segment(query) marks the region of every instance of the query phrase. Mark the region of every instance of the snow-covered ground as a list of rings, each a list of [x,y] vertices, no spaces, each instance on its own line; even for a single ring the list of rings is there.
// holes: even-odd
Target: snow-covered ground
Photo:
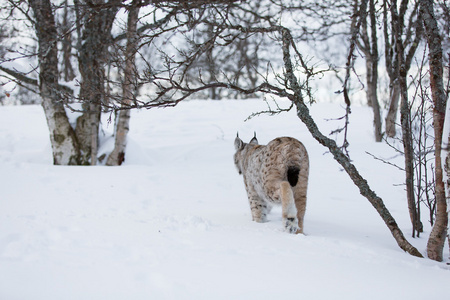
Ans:
[[[311,138],[305,127],[292,112],[274,116],[263,115],[244,122],[250,114],[267,108],[261,100],[244,101],[189,101],[174,108],[133,111],[125,166],[117,167],[73,167],[53,166],[44,115],[40,106],[0,107],[0,300],[195,299],[339,299],[447,299],[450,294],[450,270],[448,265],[410,256],[399,248],[381,219],[326,150]],[[261,144],[279,136],[293,136],[304,142],[312,160],[304,235],[290,235],[282,231],[280,209],[273,210],[266,224],[252,223],[243,183],[233,164],[234,140],[237,131],[246,142],[256,133]],[[373,159],[364,151],[402,163],[402,158],[386,145],[373,143],[370,109],[353,107],[349,136],[351,158],[372,187],[383,199],[406,235],[410,236],[409,218],[402,184],[403,176],[401,171]],[[343,116],[344,110],[337,104],[314,104],[311,111],[326,135],[342,123],[326,120]],[[423,254],[430,229],[424,214],[425,232],[420,239],[409,239]],[[107,134],[114,126],[105,124]]]

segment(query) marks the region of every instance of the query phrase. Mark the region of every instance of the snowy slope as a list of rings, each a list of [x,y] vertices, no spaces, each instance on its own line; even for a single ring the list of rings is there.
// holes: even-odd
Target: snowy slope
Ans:
[[[267,108],[261,100],[244,101],[190,101],[173,108],[133,112],[126,164],[120,167],[72,167],[52,166],[45,118],[40,107],[0,107],[0,300],[120,299],[281,299],[286,296],[296,299],[445,299],[450,293],[450,270],[446,264],[413,257],[400,250],[382,221],[326,150],[311,138],[293,112],[272,116],[265,115],[243,122],[251,113]],[[311,170],[305,228],[306,235],[290,235],[282,231],[280,209],[273,210],[266,224],[252,223],[243,183],[233,164],[234,140],[237,130],[243,140],[249,140],[256,130],[260,143],[265,143],[278,136],[293,136],[304,142],[310,154]],[[403,187],[394,185],[403,183],[403,174],[394,168],[373,160],[365,151],[386,158],[396,157],[394,151],[385,145],[373,143],[370,109],[354,107],[351,117],[350,144],[351,158],[376,192],[382,197],[406,235],[411,235]],[[326,135],[339,125],[339,121],[325,121],[344,115],[341,106],[330,104],[314,104],[311,110]],[[424,254],[428,228],[422,237],[411,241]],[[106,134],[112,130],[112,125],[104,124]],[[401,165],[402,157],[397,157],[395,161]]]

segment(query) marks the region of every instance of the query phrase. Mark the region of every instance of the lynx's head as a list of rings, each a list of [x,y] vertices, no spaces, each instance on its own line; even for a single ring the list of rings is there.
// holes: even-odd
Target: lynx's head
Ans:
[[[249,148],[250,147],[254,147],[252,146],[258,145],[258,141],[256,137],[256,132],[254,136],[249,143],[245,143],[240,139],[238,135],[237,136],[234,143],[236,152],[235,151],[234,157],[234,161],[239,174],[243,174],[243,164],[244,158]]]

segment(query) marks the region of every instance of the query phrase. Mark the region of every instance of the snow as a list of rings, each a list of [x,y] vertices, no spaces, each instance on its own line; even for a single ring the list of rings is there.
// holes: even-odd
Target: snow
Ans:
[[[244,122],[251,113],[266,109],[266,105],[262,100],[230,101],[192,101],[181,103],[174,108],[133,111],[125,164],[120,167],[75,167],[53,166],[44,115],[40,106],[0,107],[0,300],[107,299],[282,299],[285,295],[295,299],[445,299],[450,293],[450,269],[447,264],[410,256],[400,249],[381,219],[326,150],[311,138],[305,127],[292,112],[271,116],[263,115]],[[281,210],[275,208],[269,216],[269,223],[252,223],[243,182],[233,165],[234,140],[237,130],[244,141],[249,141],[256,130],[260,143],[266,143],[278,136],[293,136],[302,141],[310,152],[311,168],[304,236],[284,233],[281,224]],[[424,215],[425,231],[420,238],[410,239],[410,227],[404,188],[398,185],[404,181],[402,172],[367,155],[366,151],[386,159],[391,158],[401,166],[402,158],[386,145],[373,143],[371,109],[353,106],[349,134],[351,158],[373,189],[381,196],[409,240],[424,254],[430,228]],[[326,121],[343,116],[344,110],[339,105],[318,103],[310,109],[326,135],[337,127],[341,121]],[[104,133],[111,133],[113,125],[104,123]]]

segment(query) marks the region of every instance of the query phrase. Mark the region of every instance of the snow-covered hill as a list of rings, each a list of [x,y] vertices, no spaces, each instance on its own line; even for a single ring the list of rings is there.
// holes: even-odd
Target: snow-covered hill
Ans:
[[[446,264],[413,257],[399,249],[382,220],[324,148],[314,141],[293,112],[272,116],[263,115],[244,122],[251,113],[266,109],[266,105],[262,100],[230,101],[189,101],[174,108],[133,111],[125,166],[117,167],[71,167],[53,166],[44,115],[40,106],[0,107],[0,300],[177,299],[328,299],[446,299],[450,293],[450,270]],[[261,144],[279,136],[293,136],[302,141],[309,151],[311,162],[310,181],[304,235],[290,235],[282,231],[280,209],[274,209],[265,224],[252,223],[243,182],[233,165],[234,141],[237,131],[246,142],[256,133]],[[404,179],[401,171],[373,159],[364,151],[402,163],[402,158],[386,145],[373,143],[370,109],[354,107],[349,132],[351,158],[372,187],[383,199],[406,235],[410,235],[409,218],[402,183]],[[339,121],[328,121],[344,115],[344,111],[338,104],[315,104],[310,109],[326,135],[340,125]],[[420,239],[409,239],[423,254],[430,229],[424,215],[426,231]],[[114,127],[105,123],[105,135]]]

